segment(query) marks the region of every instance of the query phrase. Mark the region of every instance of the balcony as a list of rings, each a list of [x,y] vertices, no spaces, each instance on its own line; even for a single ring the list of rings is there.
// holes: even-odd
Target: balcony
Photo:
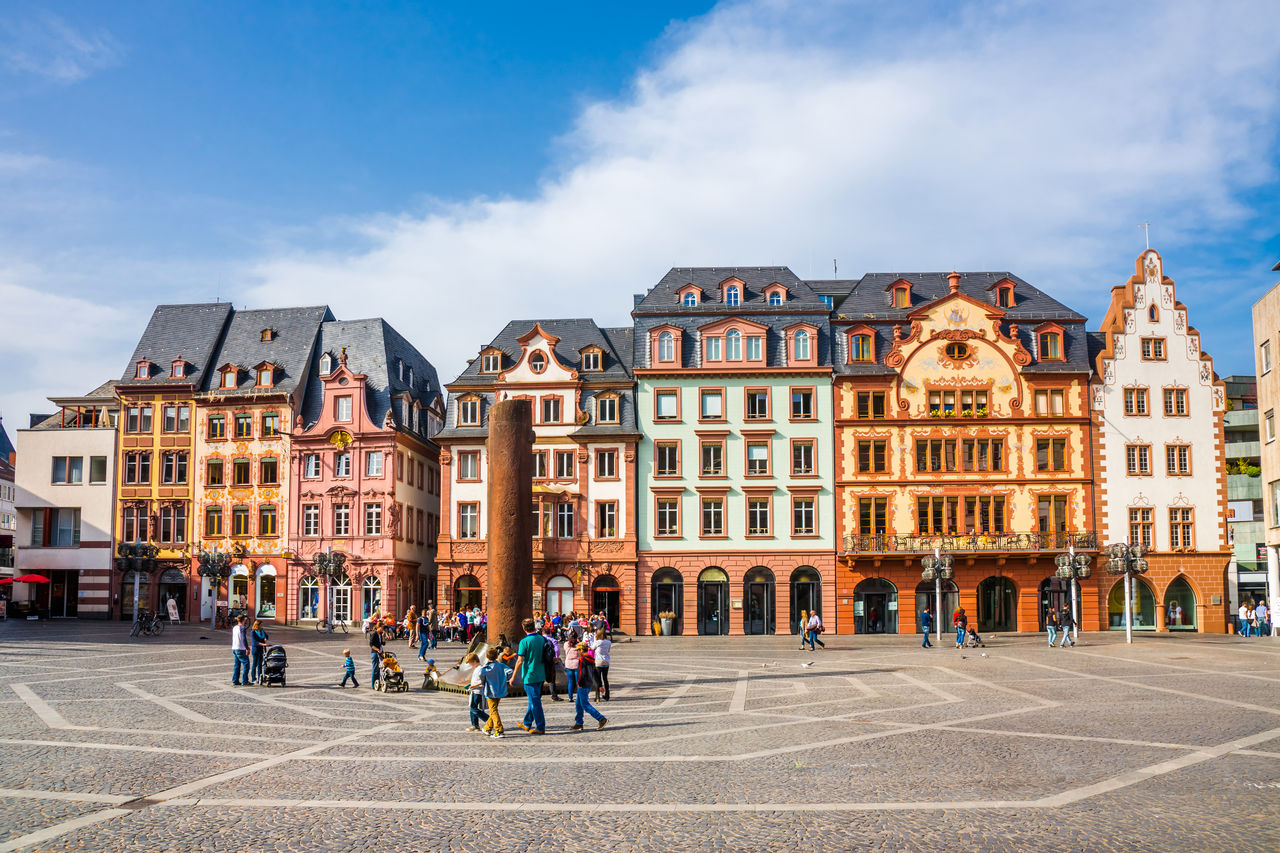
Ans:
[[[1236,500],[1248,500],[1261,499],[1263,495],[1263,490],[1261,477],[1252,477],[1245,474],[1228,474],[1227,479],[1227,497],[1229,501]]]
[[[1258,411],[1255,407],[1254,409],[1239,409],[1230,411],[1225,413],[1225,425],[1227,429],[1251,426],[1256,432],[1259,422],[1259,415]]]
[[[1231,436],[1228,434],[1224,452],[1227,459],[1232,462],[1240,458],[1253,459],[1260,459],[1261,444],[1255,437],[1251,440],[1245,441],[1231,441]]]
[[[1092,551],[1098,548],[1096,534],[1076,532],[1038,533],[981,534],[944,536],[922,535],[845,535],[844,542],[844,555],[870,554],[931,554],[937,549],[952,554],[969,552],[992,553],[1033,552],[1065,552],[1070,545],[1078,551]]]

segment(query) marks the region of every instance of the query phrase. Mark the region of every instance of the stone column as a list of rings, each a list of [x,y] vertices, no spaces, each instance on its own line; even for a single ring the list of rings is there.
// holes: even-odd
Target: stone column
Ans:
[[[491,644],[503,636],[513,645],[525,636],[520,621],[532,616],[532,535],[531,524],[532,502],[532,403],[527,400],[507,400],[490,407],[488,418],[488,496],[486,518],[486,531],[488,551],[488,573],[487,633]]]

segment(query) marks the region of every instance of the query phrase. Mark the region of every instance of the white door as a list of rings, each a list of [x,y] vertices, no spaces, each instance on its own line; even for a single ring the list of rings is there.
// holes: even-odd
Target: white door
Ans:
[[[210,587],[210,579],[202,576],[200,590],[200,612],[202,621],[206,621],[210,619],[212,615],[213,600]]]
[[[335,586],[333,589],[333,596],[334,612],[332,618],[336,621],[350,621],[351,615],[351,588],[349,584],[347,585]]]

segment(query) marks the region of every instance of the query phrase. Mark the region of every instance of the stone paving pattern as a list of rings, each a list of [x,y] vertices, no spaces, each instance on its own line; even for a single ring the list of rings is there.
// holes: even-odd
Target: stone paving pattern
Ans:
[[[550,733],[539,739],[517,730],[523,696],[502,703],[508,737],[498,742],[468,731],[464,697],[418,691],[420,667],[407,652],[410,693],[371,692],[363,638],[276,627],[271,635],[290,649],[289,688],[230,687],[229,637],[201,626],[174,627],[159,639],[129,640],[126,626],[102,623],[0,624],[0,853],[11,850],[285,851],[412,850],[473,851],[572,849],[619,851],[886,849],[891,850],[1275,850],[1280,829],[1280,644],[1229,637],[1143,636],[1130,646],[1115,634],[1089,634],[1078,649],[1048,649],[1040,637],[996,637],[986,650],[920,649],[911,637],[832,638],[829,651],[796,652],[793,638],[646,638],[615,644],[608,728],[571,733],[572,704],[546,702]],[[343,647],[354,650],[362,689],[337,689]],[[455,645],[434,654],[439,662],[460,656]]]

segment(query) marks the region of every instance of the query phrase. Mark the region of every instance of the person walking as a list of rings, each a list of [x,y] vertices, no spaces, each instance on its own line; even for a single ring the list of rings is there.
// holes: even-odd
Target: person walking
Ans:
[[[797,622],[798,630],[800,637],[800,643],[799,650],[805,650],[807,638],[808,611],[803,609],[799,613],[799,617]]]
[[[1069,605],[1064,604],[1059,615],[1059,627],[1060,635],[1059,648],[1064,648],[1068,645],[1075,646],[1076,642],[1072,635],[1072,629],[1075,625],[1074,619]]]
[[[932,644],[930,640],[930,635],[933,629],[934,623],[933,617],[927,605],[922,611],[920,619],[923,636],[922,648],[932,648]]]
[[[233,686],[247,685],[250,671],[249,651],[250,647],[250,641],[246,629],[246,618],[242,615],[237,616],[232,628],[232,647],[234,664],[233,669]]]
[[[958,607],[953,616],[953,626],[956,632],[956,642],[955,649],[963,648],[965,642],[968,625],[968,620],[967,615],[963,607]]]
[[[520,641],[509,684],[514,687],[517,677],[522,677],[524,689],[527,699],[527,711],[519,727],[532,734],[545,735],[545,719],[541,697],[542,684],[546,679],[542,653],[545,642],[544,638],[536,632],[534,620],[526,617],[521,624],[526,636]]]
[[[373,625],[369,632],[369,644],[371,659],[372,672],[371,679],[372,685],[377,685],[380,680],[380,666],[381,666],[384,643],[381,630],[379,626]]]
[[[564,663],[567,681],[567,692],[571,699],[576,702],[576,682],[579,666],[579,655],[577,649],[577,643],[573,641],[572,637],[568,637],[562,643],[564,651]]]
[[[1246,601],[1242,600],[1239,606],[1237,614],[1237,636],[1249,638],[1249,607]]]
[[[607,635],[607,620],[605,620],[597,631],[591,644],[597,676],[596,701],[610,701],[611,694],[608,679],[611,656],[611,641]]]
[[[550,619],[544,619],[542,633],[544,640],[550,647],[554,661],[558,662],[560,657],[560,649],[553,635],[553,629]],[[550,687],[550,691],[553,701],[558,702],[563,701],[557,691],[556,678],[557,672],[553,664],[546,673],[546,682]],[[544,654],[544,664],[549,661]]]
[[[488,715],[484,707],[483,684],[481,676],[482,667],[478,656],[474,653],[468,653],[463,661],[463,666],[470,665],[472,669],[469,685],[469,704],[470,732],[481,732],[481,721],[487,722]]]
[[[571,731],[579,731],[583,730],[584,714],[588,714],[597,720],[599,729],[607,724],[607,718],[591,705],[589,698],[592,687],[599,689],[598,669],[592,652],[585,643],[580,643],[577,647],[579,666],[576,682],[575,701],[575,720]]]
[[[807,625],[810,649],[816,651],[815,645],[825,648],[825,644],[819,637],[823,630],[821,619],[817,610],[811,612]]]
[[[513,674],[512,670],[498,660],[498,649],[494,645],[486,650],[487,663],[480,671],[480,680],[482,684],[482,691],[487,703],[488,717],[483,730],[496,740],[504,737],[504,729],[499,713],[499,701],[507,696],[508,680]]]
[[[360,687],[356,678],[356,673],[354,661],[352,658],[350,649],[343,649],[344,658],[343,662],[344,676],[340,685],[340,689],[345,687],[349,678],[354,688]]]
[[[249,680],[254,683],[258,683],[261,678],[263,663],[269,636],[259,621],[254,620],[250,637],[251,663]]]
[[[1049,647],[1053,647],[1056,639],[1059,623],[1059,619],[1057,609],[1050,607],[1046,615],[1045,621]]]
[[[439,627],[439,614],[433,603],[429,605],[427,616],[428,624],[428,638],[430,646],[433,650],[437,648],[437,634]]]
[[[433,646],[429,639],[432,637],[432,632],[429,626],[429,616],[425,610],[416,619],[418,642],[418,660],[425,660],[428,652]]]
[[[1257,627],[1257,636],[1270,636],[1271,632],[1271,627],[1270,612],[1266,604],[1265,600],[1258,602],[1255,608],[1255,616]]]

